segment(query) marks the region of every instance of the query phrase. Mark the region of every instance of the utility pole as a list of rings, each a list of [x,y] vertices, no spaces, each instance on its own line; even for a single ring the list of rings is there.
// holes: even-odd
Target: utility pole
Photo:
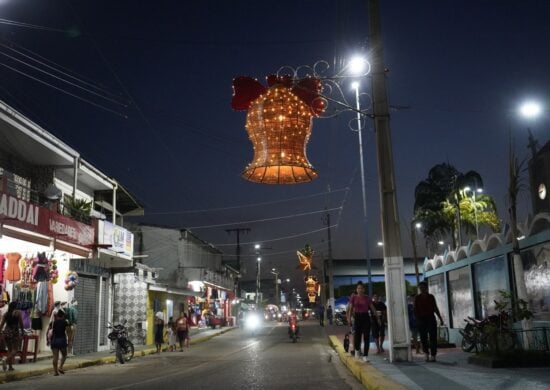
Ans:
[[[229,234],[234,233],[232,232],[236,233],[237,242],[236,251],[236,268],[242,276],[241,264],[240,259],[241,248],[240,247],[240,234],[241,232],[246,233],[248,233],[252,230],[249,228],[235,228],[231,229],[225,229],[225,231]],[[236,284],[235,293],[237,298],[240,298],[240,287],[239,282],[238,280]]]
[[[240,246],[240,234],[241,232],[246,233],[248,233],[252,230],[249,228],[235,228],[231,229],[225,229],[225,230],[228,234],[235,233],[236,233],[237,242],[236,251],[236,256],[237,260],[236,269],[241,272],[240,265],[241,267],[240,258],[241,249]]]
[[[406,298],[405,279],[400,234],[399,216],[397,208],[396,190],[392,151],[391,134],[389,119],[389,105],[386,86],[386,71],[383,60],[383,46],[382,42],[378,0],[368,0],[368,22],[372,61],[372,73],[373,117],[376,136],[378,171],[381,211],[381,220],[384,260],[385,281],[388,312],[388,328],[390,347],[389,361],[413,361],[410,349],[410,336]]]
[[[330,213],[327,213],[326,217],[328,241],[328,279],[329,299],[329,303],[334,309],[334,296],[333,265],[333,256],[332,247],[331,232],[331,228]]]

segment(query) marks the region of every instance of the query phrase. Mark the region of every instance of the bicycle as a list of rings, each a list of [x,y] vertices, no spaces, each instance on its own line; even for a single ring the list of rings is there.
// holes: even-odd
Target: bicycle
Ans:
[[[110,325],[106,328],[113,329],[108,335],[109,340],[111,340],[111,352],[115,352],[118,361],[122,364],[129,361],[133,358],[134,354],[134,346],[132,342],[128,339],[128,335],[127,330],[125,326],[126,320],[121,324],[114,325]]]

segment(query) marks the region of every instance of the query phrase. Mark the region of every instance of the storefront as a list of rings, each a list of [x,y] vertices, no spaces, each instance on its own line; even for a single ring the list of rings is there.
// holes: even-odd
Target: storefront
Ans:
[[[46,350],[45,332],[50,320],[51,312],[56,301],[64,303],[63,307],[68,308],[73,300],[75,291],[78,287],[78,275],[69,273],[71,259],[90,257],[95,231],[93,227],[77,221],[49,209],[30,202],[30,185],[25,184],[25,179],[8,174],[4,171],[0,188],[0,264],[2,272],[0,282],[3,296],[17,302],[23,316],[25,329],[32,329],[34,334],[39,336],[39,350]],[[8,186],[8,176],[13,180]]]

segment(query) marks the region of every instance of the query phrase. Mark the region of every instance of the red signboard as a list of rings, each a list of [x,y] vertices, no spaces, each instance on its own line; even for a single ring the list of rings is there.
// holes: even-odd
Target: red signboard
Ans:
[[[86,247],[93,245],[95,232],[93,227],[74,220],[70,218],[31,203],[5,192],[0,192],[0,222],[6,225],[17,227],[64,241]]]

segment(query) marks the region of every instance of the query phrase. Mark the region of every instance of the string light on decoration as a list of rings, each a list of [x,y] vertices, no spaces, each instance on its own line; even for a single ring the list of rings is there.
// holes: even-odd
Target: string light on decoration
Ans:
[[[247,111],[246,129],[253,146],[254,156],[241,175],[245,179],[253,182],[271,184],[292,184],[310,182],[319,175],[307,158],[306,147],[311,134],[313,118],[330,118],[348,110],[365,115],[367,110],[361,111],[348,102],[342,86],[348,79],[366,76],[370,71],[370,64],[364,59],[357,58],[348,63],[339,73],[329,76],[325,75],[330,67],[327,61],[318,61],[312,66],[301,66],[297,68],[286,66],[280,68],[276,74],[267,77],[267,88],[256,79],[242,76],[233,80],[233,97],[231,103],[232,108],[239,111]]]
[[[320,285],[318,282],[317,277],[312,275],[307,275],[304,279],[306,286],[306,290],[308,297],[309,303],[315,303],[317,296],[320,295]]]
[[[311,134],[312,118],[321,114],[324,110],[326,102],[318,96],[322,88],[320,80],[312,77],[307,77],[300,80],[295,80],[288,76],[269,75],[267,79],[267,88],[254,79],[247,77],[239,77],[233,80],[234,93],[231,106],[236,110],[248,110],[246,122],[246,128],[254,150],[253,160],[247,166],[241,176],[245,179],[253,182],[269,184],[293,184],[309,182],[317,178],[318,174],[306,157],[306,146]]]

